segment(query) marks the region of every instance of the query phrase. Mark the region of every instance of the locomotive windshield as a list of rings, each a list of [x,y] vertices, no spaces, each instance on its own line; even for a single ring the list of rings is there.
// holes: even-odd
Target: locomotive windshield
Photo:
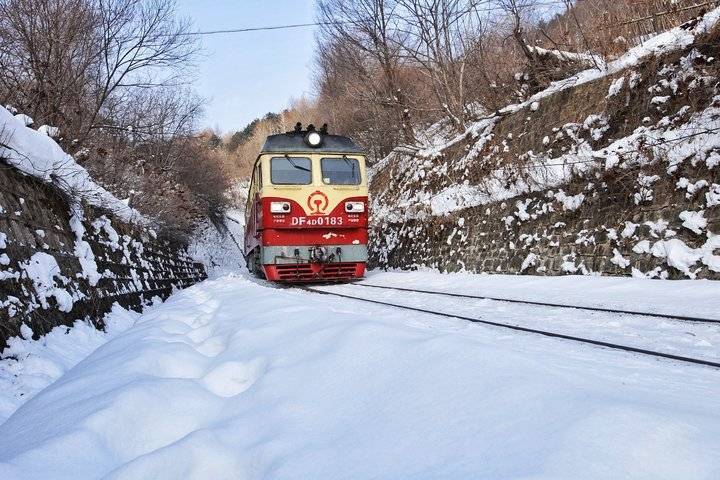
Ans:
[[[321,161],[322,176],[324,184],[335,185],[359,185],[361,182],[360,165],[357,159],[344,157],[340,158],[323,158]]]
[[[301,157],[287,157],[275,157],[271,159],[271,183],[277,185],[308,185],[312,182],[311,161],[309,158]]]

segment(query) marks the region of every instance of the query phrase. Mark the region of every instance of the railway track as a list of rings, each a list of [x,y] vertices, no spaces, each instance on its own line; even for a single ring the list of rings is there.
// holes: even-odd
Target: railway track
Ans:
[[[557,308],[575,309],[589,311],[630,315],[637,316],[646,316],[683,321],[720,324],[720,319],[711,319],[699,317],[677,315],[657,313],[632,311],[599,307],[581,306],[541,302],[525,300],[463,294],[397,287],[391,287],[379,285],[359,283],[354,283],[355,286],[383,289],[389,290],[409,292],[438,295],[457,298],[462,298],[482,300],[489,300],[510,303],[514,303]]]
[[[510,330],[564,340],[659,358],[720,369],[720,362],[656,351],[637,347],[561,333],[488,320],[460,315],[373,299],[358,297],[342,293],[328,291],[308,286],[301,286],[300,289],[309,292],[332,296],[401,309],[461,320]],[[460,298],[477,299],[486,299],[498,301],[561,308],[569,308],[585,310],[663,318],[685,321],[715,323],[720,323],[720,321],[713,319],[704,319],[693,317],[677,316],[592,307],[586,307],[508,299],[498,299],[490,297],[478,296],[395,287],[390,287],[356,283],[355,286],[359,286],[406,292],[410,292],[439,295]]]

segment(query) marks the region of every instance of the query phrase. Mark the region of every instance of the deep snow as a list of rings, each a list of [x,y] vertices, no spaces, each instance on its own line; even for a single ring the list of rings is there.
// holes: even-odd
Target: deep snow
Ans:
[[[720,371],[687,365],[378,306],[268,286],[237,275],[230,275],[186,289],[139,318],[133,327],[108,342],[19,409],[6,423],[0,425],[0,479],[162,478],[309,478],[549,478],[715,479],[720,476],[720,413],[716,400],[720,391]],[[700,314],[713,306],[698,306],[699,301],[718,302],[716,284],[571,277],[553,296],[638,308],[632,293],[646,290],[659,307]],[[468,276],[457,288],[542,296],[560,285],[538,278]],[[460,277],[421,272],[371,275],[369,281],[449,286]],[[699,291],[692,299],[690,284]]]
[[[29,399],[59,378],[97,348],[108,340],[131,327],[140,315],[115,305],[112,310],[104,319],[105,330],[99,330],[89,322],[77,321],[72,328],[59,326],[38,340],[32,340],[33,331],[24,324],[21,329],[24,336],[11,338],[6,349],[1,352],[0,359],[0,425],[4,422],[13,412]]]

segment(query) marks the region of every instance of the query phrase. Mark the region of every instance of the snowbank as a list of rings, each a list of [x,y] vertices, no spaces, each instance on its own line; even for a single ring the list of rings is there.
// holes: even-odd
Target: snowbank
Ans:
[[[337,479],[465,478],[602,479],[715,479],[720,475],[720,416],[709,400],[720,394],[716,371],[464,323],[299,292],[265,287],[246,279],[229,276],[186,289],[138,321],[137,326],[114,338],[25,405],[0,427],[0,478],[12,480],[109,478],[146,479],[330,478]]]
[[[45,131],[36,131],[28,127],[26,119],[13,116],[6,108],[0,106],[0,157],[23,172],[56,185],[73,198],[81,199],[92,205],[108,209],[123,221],[141,224],[146,222],[141,215],[92,180],[88,172],[60,147]]]
[[[116,305],[105,319],[106,329],[102,332],[89,322],[77,321],[72,328],[61,326],[54,328],[51,332],[37,340],[32,339],[33,331],[23,324],[21,331],[23,336],[12,338],[8,341],[8,346],[0,355],[0,425],[4,422],[14,411],[43,389],[58,379],[105,342],[131,327],[140,315],[126,310]]]

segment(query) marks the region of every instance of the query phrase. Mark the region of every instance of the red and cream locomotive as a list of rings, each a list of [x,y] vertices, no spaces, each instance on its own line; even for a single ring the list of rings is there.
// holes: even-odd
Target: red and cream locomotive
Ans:
[[[326,125],[317,131],[311,124],[304,131],[299,123],[293,131],[268,137],[254,165],[246,210],[246,226],[244,246],[246,262],[250,271],[271,281],[292,283],[301,282],[347,281],[363,277],[367,258],[368,222],[368,193],[364,152],[347,137],[328,134]]]

